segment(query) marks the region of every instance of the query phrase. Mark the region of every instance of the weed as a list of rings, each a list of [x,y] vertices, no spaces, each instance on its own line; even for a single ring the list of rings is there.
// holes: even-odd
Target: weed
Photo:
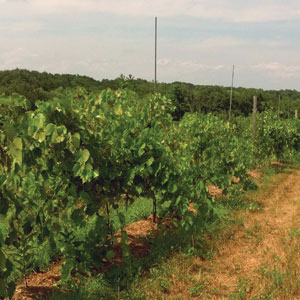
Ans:
[[[264,294],[260,294],[262,295],[252,297],[251,300],[273,300],[273,296],[263,293]]]
[[[220,294],[220,290],[218,288],[214,288],[211,292],[212,294],[218,296]]]
[[[273,287],[277,289],[281,289],[283,287],[284,281],[284,276],[282,272],[276,267],[272,271],[268,273],[268,277],[271,279]]]
[[[201,291],[204,291],[202,290],[206,287],[201,283],[196,283],[194,286],[189,289],[189,292],[192,297],[195,297],[199,295]]]
[[[246,299],[247,295],[251,290],[253,287],[253,286],[249,280],[247,279],[249,278],[239,278],[238,287],[237,285],[236,292],[230,295],[229,294],[229,299],[232,300],[239,300]]]
[[[163,279],[162,278],[159,282],[159,285],[161,289],[164,293],[168,293],[169,291],[170,286],[169,285],[167,281]]]
[[[151,215],[152,211],[152,200],[147,198],[145,198],[141,197],[127,207],[125,204],[120,205],[120,207],[115,209],[112,209],[110,213],[110,221],[113,227],[113,231],[116,232],[122,228],[122,226],[125,226],[130,224],[136,221],[147,218]],[[121,213],[124,217],[124,222],[122,222],[119,217]]]
[[[50,299],[51,300],[100,300],[98,299],[105,300],[117,299],[120,300],[150,300],[143,290],[138,290],[132,287],[125,290],[120,291],[119,289],[114,289],[105,279],[101,274],[97,276],[88,280],[84,286],[76,286],[72,288],[72,290],[65,292],[62,291],[54,293]],[[39,300],[44,300],[43,298]]]
[[[248,239],[255,243],[256,245],[260,243],[262,240],[261,227],[259,224],[255,224],[252,228],[247,228],[245,234],[242,236],[246,239]]]
[[[300,230],[296,228],[292,228],[289,232],[289,236],[292,237],[300,238]]]

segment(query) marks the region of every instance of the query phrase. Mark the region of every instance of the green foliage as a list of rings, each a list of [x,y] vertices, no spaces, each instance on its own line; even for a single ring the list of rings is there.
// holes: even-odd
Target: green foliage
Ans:
[[[271,111],[266,111],[260,115],[259,122],[257,142],[259,146],[257,152],[262,161],[263,160],[273,158],[277,160],[291,160],[294,154],[298,152],[300,148],[299,140],[300,141],[299,121],[294,119],[284,120],[278,117],[278,115]]]
[[[36,100],[49,101],[57,99],[65,98],[69,92],[78,87],[84,88],[90,93],[96,95],[108,88],[115,90],[120,89],[127,89],[135,92],[140,98],[144,98],[155,91],[170,99],[175,106],[175,110],[172,114],[175,120],[180,120],[186,112],[197,112],[212,113],[221,115],[227,120],[228,116],[230,93],[230,87],[195,85],[188,83],[181,82],[165,83],[156,83],[134,77],[131,73],[127,76],[122,74],[117,78],[112,80],[104,79],[100,81],[85,76],[65,74],[52,74],[44,72],[31,71],[19,69],[14,70],[0,71],[0,93],[10,97],[14,92],[26,97],[33,107]],[[296,109],[300,111],[300,93],[295,90],[265,91],[261,89],[245,88],[238,87],[233,89],[232,115],[237,115],[249,116],[252,112],[253,95],[257,95],[258,101],[258,108],[259,112],[271,109],[278,112],[278,99],[280,94],[280,116],[286,118],[291,117]]]
[[[133,223],[133,222],[148,218],[151,215],[153,206],[151,198],[137,197],[131,204],[128,196],[126,199],[126,194],[118,205],[117,203],[117,207],[110,210],[110,221],[113,228],[113,232],[116,232],[122,229],[122,227],[126,226]],[[161,215],[162,213],[159,209],[157,214]]]
[[[89,270],[94,267],[98,268],[102,260],[111,257],[110,242],[107,238],[109,231],[103,211],[115,203],[122,201],[122,195],[128,194],[131,202],[138,197],[153,197],[158,204],[163,204],[166,200],[187,205],[188,195],[186,185],[176,186],[185,169],[185,167],[177,154],[171,151],[172,141],[168,139],[168,129],[172,123],[171,113],[174,109],[170,101],[158,95],[137,102],[136,98],[125,90],[114,92],[107,90],[97,97],[90,97],[81,89],[71,94],[63,101],[35,102],[36,109],[28,110],[25,103],[16,103],[17,108],[21,106],[22,110],[18,111],[8,104],[1,106],[5,112],[0,118],[3,124],[1,132],[1,177],[1,191],[7,203],[1,208],[10,218],[8,222],[9,239],[3,240],[9,249],[20,240],[14,232],[23,232],[26,236],[34,231],[36,238],[34,243],[23,246],[21,256],[11,250],[11,257],[16,261],[19,256],[24,262],[35,246],[48,239],[65,260],[62,266],[62,280],[69,281],[75,276],[89,274]],[[21,220],[22,231],[16,229],[14,224],[17,214]],[[23,265],[23,274],[29,268]]]
[[[197,283],[192,287],[191,287],[189,291],[191,296],[194,297],[198,296],[202,290],[203,290],[205,286],[201,283]]]
[[[159,94],[150,95],[141,99],[127,89],[114,91],[107,89],[94,96],[79,88],[51,101],[36,101],[33,106],[23,97],[15,95],[1,98],[0,112],[0,282],[2,297],[12,295],[14,283],[42,262],[46,264],[54,254],[62,257],[62,281],[73,283],[75,277],[83,280],[91,275],[91,271],[101,269],[102,264],[114,258],[112,233],[129,223],[126,208],[143,198],[153,202],[153,215],[176,217],[174,222],[192,253],[195,247],[195,236],[203,234],[208,226],[225,217],[227,211],[208,191],[208,185],[213,184],[222,188],[225,195],[232,191],[232,177],[240,178],[241,188],[250,183],[246,172],[264,158],[274,155],[279,159],[290,157],[299,150],[300,141],[298,120],[283,121],[270,112],[260,115],[257,144],[249,136],[249,130],[244,132],[238,128],[239,120],[231,124],[212,115],[186,113],[182,118],[171,100]],[[123,269],[116,265],[111,269],[111,277],[119,287],[125,287],[139,275],[141,265],[132,257],[126,243],[127,237],[123,230],[122,235]],[[49,249],[39,256],[37,251],[42,245]],[[198,214],[190,211],[191,202]],[[174,116],[181,120],[174,122]]]

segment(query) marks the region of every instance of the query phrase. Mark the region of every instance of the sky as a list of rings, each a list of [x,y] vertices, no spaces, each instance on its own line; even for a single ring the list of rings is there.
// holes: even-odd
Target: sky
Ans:
[[[112,79],[122,74],[150,80],[154,80],[154,18],[158,17],[158,56],[157,79],[161,82],[183,81],[197,84],[231,86],[232,65],[235,65],[234,86],[250,87],[268,89],[300,89],[300,0],[130,0],[0,0],[0,70],[19,68],[56,73],[65,73],[85,75],[101,80],[105,78]]]

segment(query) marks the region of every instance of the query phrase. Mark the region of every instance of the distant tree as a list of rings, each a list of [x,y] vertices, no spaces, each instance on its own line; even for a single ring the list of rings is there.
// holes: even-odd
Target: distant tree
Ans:
[[[211,112],[217,114],[223,114],[228,112],[229,105],[230,91],[229,87],[198,85],[183,82],[163,83],[157,83],[155,90],[154,83],[140,78],[135,78],[133,74],[129,74],[127,77],[123,74],[113,80],[105,79],[99,81],[86,76],[66,74],[52,74],[45,72],[30,71],[22,69],[16,69],[14,70],[0,71],[0,94],[10,95],[14,92],[24,96],[30,101],[32,105],[38,100],[48,100],[58,96],[62,97],[74,88],[81,87],[90,93],[100,93],[101,90],[109,88],[115,90],[119,88],[126,88],[135,92],[138,96],[142,98],[151,93],[157,92],[168,97],[174,102],[176,109],[173,115],[175,120],[180,120],[185,113],[189,111],[196,112]],[[270,108],[277,112],[278,106],[278,98],[280,93],[281,99],[280,108],[281,106],[282,117],[286,117],[297,109],[300,111],[300,92],[295,90],[266,91],[259,89],[239,88],[234,88],[232,110],[233,114],[238,115],[248,115],[252,113],[252,104],[254,94],[258,99],[258,110],[263,111]]]

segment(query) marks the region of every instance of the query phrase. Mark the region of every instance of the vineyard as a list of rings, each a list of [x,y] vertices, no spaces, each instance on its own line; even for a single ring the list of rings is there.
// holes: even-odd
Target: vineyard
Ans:
[[[225,217],[227,204],[233,205],[237,195],[255,186],[247,172],[273,160],[290,162],[299,156],[300,142],[300,120],[279,118],[276,112],[269,110],[259,113],[255,140],[253,139],[252,117],[233,117],[231,123],[214,114],[187,113],[179,120],[175,118],[176,108],[171,100],[159,94],[149,95],[142,98],[125,88],[114,91],[107,88],[97,95],[88,93],[83,89],[78,88],[68,92],[67,96],[46,101],[37,101],[33,104],[20,95],[0,96],[0,299],[13,296],[17,283],[24,280],[30,272],[44,270],[54,261],[61,261],[61,284],[65,289],[79,285],[97,274],[105,274],[107,280],[113,282],[118,290],[126,288],[140,271],[127,245],[127,234],[124,227],[133,221],[128,216],[132,207],[147,206],[143,213],[147,218],[151,213],[153,222],[158,224],[162,231],[167,230],[160,223],[165,219],[171,220],[173,228],[182,233],[182,243],[191,249],[197,247],[197,239],[203,235],[211,224]],[[222,190],[225,201],[218,201],[209,191],[209,186],[215,186]],[[123,260],[121,264],[116,261],[115,244],[120,242]],[[115,236],[119,231],[121,238],[119,242]]]

